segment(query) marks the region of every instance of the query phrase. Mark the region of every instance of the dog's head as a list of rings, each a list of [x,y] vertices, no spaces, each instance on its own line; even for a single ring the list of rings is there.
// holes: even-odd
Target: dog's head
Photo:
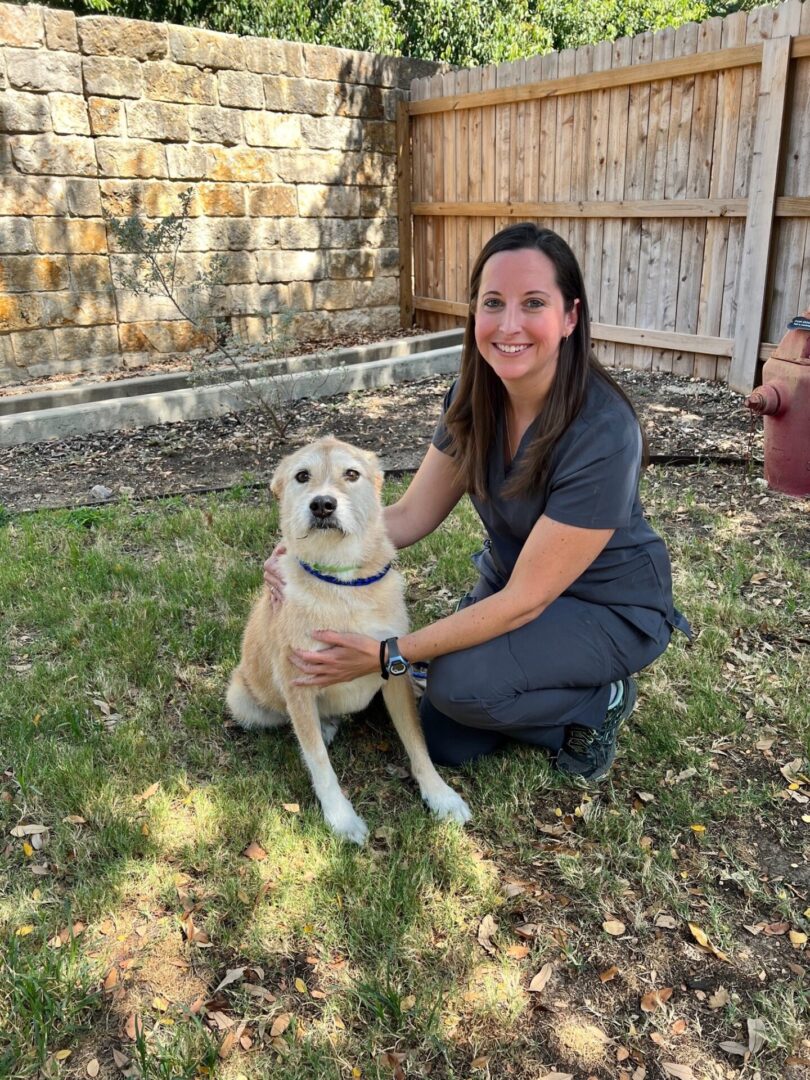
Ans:
[[[379,529],[381,508],[380,497],[383,475],[376,455],[328,436],[300,449],[282,460],[272,478],[271,487],[280,504],[281,530],[289,550],[315,559],[323,558],[337,546],[357,552],[362,551],[364,539]]]

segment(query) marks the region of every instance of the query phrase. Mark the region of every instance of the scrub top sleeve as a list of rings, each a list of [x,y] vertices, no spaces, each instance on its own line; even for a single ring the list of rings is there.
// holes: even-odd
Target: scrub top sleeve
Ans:
[[[452,400],[457,384],[455,381],[449,389],[446,394],[443,401],[441,415],[434,432],[432,439],[432,444],[441,451],[446,453],[451,443],[451,438],[445,424],[444,419],[447,410]]]
[[[631,424],[623,425],[618,433],[599,425],[587,428],[565,448],[558,464],[553,468],[544,514],[555,521],[577,527],[601,529],[621,529],[629,525],[637,496],[642,452],[641,432],[634,417]]]

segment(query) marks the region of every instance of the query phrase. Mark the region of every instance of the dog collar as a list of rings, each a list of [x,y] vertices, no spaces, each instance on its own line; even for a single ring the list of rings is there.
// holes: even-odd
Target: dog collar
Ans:
[[[380,580],[387,574],[391,567],[390,563],[383,567],[383,569],[376,574],[365,578],[356,578],[348,580],[343,580],[332,575],[321,572],[316,565],[309,564],[299,559],[299,565],[308,573],[320,580],[329,583],[342,586],[352,586],[356,587],[370,585]]]

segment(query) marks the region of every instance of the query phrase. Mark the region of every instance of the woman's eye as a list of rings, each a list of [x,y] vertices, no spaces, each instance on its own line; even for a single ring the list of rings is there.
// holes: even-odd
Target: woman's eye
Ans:
[[[487,310],[493,310],[500,306],[500,301],[494,298],[488,298],[482,302],[482,307]]]
[[[540,299],[534,298],[527,301],[527,306],[529,309],[536,310],[541,309],[544,305],[544,301]]]
[[[359,479],[360,474],[357,470],[349,469],[345,471],[344,475],[346,479],[353,482]]]
[[[303,484],[308,482],[310,478],[310,473],[306,470],[302,470],[295,474],[295,480],[299,483]]]

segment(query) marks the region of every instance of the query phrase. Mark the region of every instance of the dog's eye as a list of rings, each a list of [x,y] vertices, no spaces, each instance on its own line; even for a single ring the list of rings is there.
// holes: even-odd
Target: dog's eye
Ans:
[[[345,471],[344,475],[346,479],[353,482],[359,480],[360,474],[357,470],[349,469]]]
[[[308,482],[310,478],[310,472],[306,470],[302,470],[295,474],[295,480],[299,483],[303,484]]]

